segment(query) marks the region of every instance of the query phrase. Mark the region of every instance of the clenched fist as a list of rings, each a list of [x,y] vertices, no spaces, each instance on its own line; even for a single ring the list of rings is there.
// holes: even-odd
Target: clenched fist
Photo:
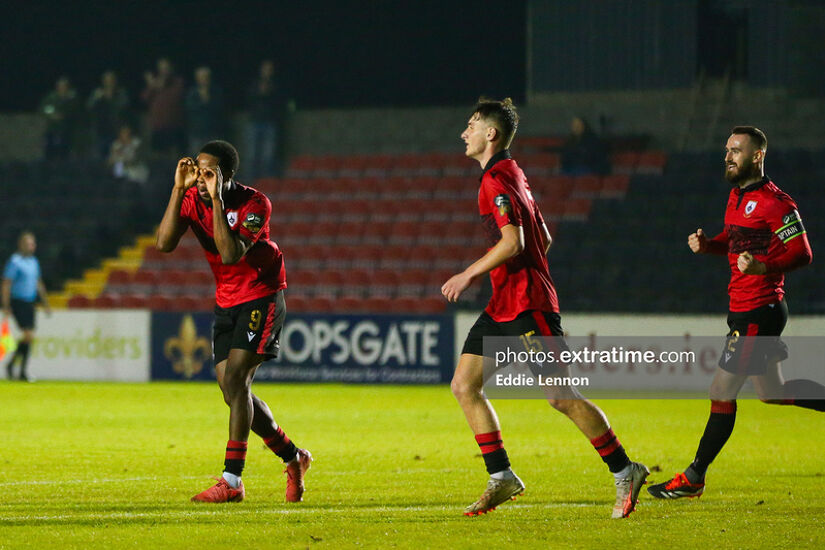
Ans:
[[[700,227],[695,233],[691,234],[688,238],[688,245],[693,253],[705,253],[707,249],[707,240],[703,231]]]
[[[752,275],[763,275],[766,271],[766,265],[753,257],[749,252],[745,251],[740,254],[737,260],[737,267],[743,274]]]

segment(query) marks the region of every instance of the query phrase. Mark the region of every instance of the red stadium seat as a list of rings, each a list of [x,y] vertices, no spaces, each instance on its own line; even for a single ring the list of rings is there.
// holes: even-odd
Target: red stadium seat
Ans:
[[[363,301],[359,296],[343,295],[333,301],[332,306],[334,312],[341,313],[348,313],[359,312],[363,310]]]
[[[361,298],[368,294],[372,280],[371,273],[365,270],[359,269],[354,269],[348,271],[343,281],[341,286],[343,294],[348,296]]]
[[[337,297],[341,292],[345,277],[344,272],[335,270],[323,270],[318,273],[318,281],[315,287],[315,295],[331,298]]]
[[[330,298],[324,297],[313,297],[306,300],[306,311],[316,313],[330,313],[333,309],[333,302]]]
[[[68,299],[67,304],[69,308],[87,308],[92,307],[93,303],[91,299],[84,295],[77,294],[73,295]]]
[[[666,153],[659,151],[647,151],[639,154],[636,169],[636,173],[643,174],[650,174],[659,175],[663,174],[667,160]]]
[[[110,309],[119,307],[120,303],[119,297],[117,295],[107,294],[102,294],[93,300],[92,304],[95,308],[102,309]]]
[[[420,297],[424,295],[429,283],[429,272],[421,269],[413,269],[399,272],[398,279],[397,296]]]
[[[379,268],[380,263],[383,251],[381,246],[361,245],[353,248],[350,258],[351,260],[350,266],[354,269],[361,269],[369,271],[373,271]]]
[[[604,177],[603,184],[601,191],[601,198],[623,198],[627,192],[630,182],[630,177],[627,175],[609,175]]]
[[[128,294],[121,297],[120,302],[120,307],[125,308],[148,308],[148,298],[146,295],[134,294]]]
[[[362,301],[362,310],[366,312],[375,313],[394,313],[392,299],[384,296],[369,296]]]
[[[586,221],[589,216],[590,211],[592,207],[592,199],[568,199],[564,205],[564,219],[567,220]]]
[[[392,296],[396,294],[398,285],[398,276],[395,270],[382,269],[371,273],[370,288],[369,294],[372,296]]]
[[[575,177],[571,197],[576,198],[599,198],[603,182],[600,176],[596,175],[584,175]]]
[[[110,272],[105,286],[106,292],[110,293],[119,294],[127,292],[130,286],[132,278],[131,271],[117,269]]]
[[[159,275],[159,271],[140,269],[133,276],[129,290],[130,294],[143,294],[147,295],[153,293],[162,280]]]
[[[384,246],[379,265],[381,269],[396,270],[405,269],[407,266],[409,261],[415,259],[415,254],[413,254],[410,248],[406,246],[395,246],[389,245],[385,247]]]
[[[177,309],[173,306],[176,302],[177,298],[165,295],[156,294],[145,298],[145,304],[141,306],[131,306],[132,307],[145,307],[154,311],[172,311]],[[123,306],[126,307],[131,307],[129,306]]]
[[[307,311],[307,297],[299,294],[290,294],[285,298],[286,302],[287,310],[290,312],[302,312]]]
[[[417,240],[419,231],[419,225],[417,222],[409,221],[401,221],[393,225],[390,233],[388,243],[395,246],[403,245],[404,246],[411,246],[415,244]]]

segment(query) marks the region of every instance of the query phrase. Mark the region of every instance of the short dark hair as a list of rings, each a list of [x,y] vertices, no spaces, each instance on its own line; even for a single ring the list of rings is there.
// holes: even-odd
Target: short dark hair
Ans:
[[[767,148],[767,137],[763,131],[753,126],[736,126],[731,131],[731,135],[748,135],[756,148],[765,151]]]
[[[504,146],[509,149],[518,127],[519,117],[512,99],[508,97],[500,101],[491,99],[484,97],[480,97],[474,109],[473,114],[478,113],[481,119],[492,121],[493,125],[501,132]]]
[[[201,148],[200,152],[214,156],[220,159],[218,163],[224,178],[232,178],[237,171],[239,166],[239,155],[237,149],[229,142],[222,140],[215,140],[207,143]]]

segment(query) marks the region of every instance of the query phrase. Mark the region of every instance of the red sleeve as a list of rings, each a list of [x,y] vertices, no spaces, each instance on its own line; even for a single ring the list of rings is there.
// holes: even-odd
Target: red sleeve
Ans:
[[[485,209],[491,212],[499,228],[509,224],[520,227],[522,224],[522,213],[518,210],[518,205],[513,199],[510,193],[502,183],[498,181],[491,175],[485,175],[482,182],[482,200],[486,202]]]
[[[260,193],[256,193],[244,206],[239,212],[240,225],[238,226],[240,235],[252,243],[255,243],[260,237],[263,232],[262,229],[269,226],[271,211],[271,203],[267,197]]]
[[[791,201],[780,201],[774,214],[767,221],[771,229],[779,240],[783,243],[784,247],[779,253],[767,257],[764,261],[768,273],[786,272],[810,264],[812,260],[812,252],[802,220],[795,204]]]
[[[187,191],[185,194],[181,204],[180,213],[180,218],[188,224],[193,216],[193,194],[191,191]]]
[[[727,231],[727,227],[723,231],[711,239],[707,241],[707,247],[705,253],[720,255],[727,255],[729,248],[729,237]]]

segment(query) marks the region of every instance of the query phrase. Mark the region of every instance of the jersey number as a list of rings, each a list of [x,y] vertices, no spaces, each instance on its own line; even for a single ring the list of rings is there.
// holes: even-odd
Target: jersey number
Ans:
[[[262,315],[260,310],[256,309],[251,312],[250,318],[249,329],[253,331],[257,331],[260,327]]]
[[[539,352],[543,351],[543,346],[542,348],[541,342],[534,337],[535,331],[533,330],[519,336],[526,350],[530,351]]]

